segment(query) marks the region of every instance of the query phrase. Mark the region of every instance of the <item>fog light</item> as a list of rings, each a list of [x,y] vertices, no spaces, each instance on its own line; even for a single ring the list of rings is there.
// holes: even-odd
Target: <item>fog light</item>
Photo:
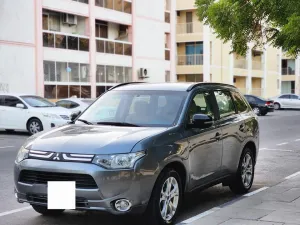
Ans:
[[[126,212],[127,211],[131,208],[131,204],[130,201],[129,201],[125,199],[119,199],[121,200],[117,200],[115,203],[115,207],[118,211],[122,212]]]

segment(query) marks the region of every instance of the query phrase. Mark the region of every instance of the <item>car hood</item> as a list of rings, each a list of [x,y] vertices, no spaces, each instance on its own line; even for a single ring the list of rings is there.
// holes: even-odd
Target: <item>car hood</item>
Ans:
[[[65,115],[69,116],[71,113],[70,111],[62,107],[42,107],[40,108],[33,108],[33,111],[43,113],[48,113],[60,115]]]
[[[129,153],[137,143],[146,138],[167,130],[167,128],[132,127],[101,126],[81,125],[67,125],[56,129],[36,135],[28,139],[24,145],[27,149],[44,151],[68,153],[95,154],[108,154]]]

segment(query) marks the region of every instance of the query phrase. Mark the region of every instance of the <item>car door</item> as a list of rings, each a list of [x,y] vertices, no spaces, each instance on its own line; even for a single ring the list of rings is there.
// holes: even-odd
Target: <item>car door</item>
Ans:
[[[188,110],[186,114],[186,120],[185,137],[188,138],[189,142],[190,155],[189,159],[190,165],[190,180],[191,188],[207,184],[218,177],[221,165],[222,151],[221,133],[221,129],[214,126],[205,129],[195,128],[189,128],[188,124],[191,123],[191,119],[194,114],[205,114],[211,116],[214,120],[216,116],[215,109],[212,103],[213,101],[213,93],[206,91],[197,91],[192,97],[189,104]]]
[[[222,135],[223,152],[222,161],[222,172],[224,175],[230,173],[233,167],[236,163],[236,158],[240,156],[241,146],[245,138],[244,130],[245,124],[242,116],[238,112],[235,105],[230,91],[226,90],[216,90],[214,92],[218,107],[219,116],[218,117],[218,121],[216,122],[216,126],[221,129]]]
[[[290,107],[293,108],[300,108],[300,101],[298,96],[296,95],[290,95]]]
[[[290,95],[286,94],[283,94],[285,95],[281,95],[278,99],[279,99],[279,102],[282,108],[290,108]]]
[[[3,121],[5,129],[13,129],[26,130],[26,126],[28,115],[28,109],[26,105],[18,98],[13,96],[6,95],[5,97],[4,95],[4,114],[5,120]],[[17,104],[23,104],[25,108],[16,108]]]

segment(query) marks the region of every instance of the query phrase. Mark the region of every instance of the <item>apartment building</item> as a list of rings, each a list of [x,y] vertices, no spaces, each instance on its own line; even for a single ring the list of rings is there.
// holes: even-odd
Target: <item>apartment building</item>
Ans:
[[[119,83],[135,81],[156,82],[176,81],[176,0],[153,0],[149,1],[133,0],[2,0],[0,10],[0,92],[18,92],[41,95],[52,100],[74,96],[85,98],[95,98],[112,86]]]
[[[246,58],[231,52],[230,43],[224,44],[221,40],[217,38],[210,27],[199,22],[194,4],[194,0],[177,0],[177,27],[176,31],[177,49],[177,67],[176,65],[177,80],[181,82],[200,82],[204,81],[221,82],[236,85],[244,94],[252,94],[264,97],[270,97],[278,95],[281,90],[281,66],[282,61],[281,50],[266,46],[261,49],[255,49],[250,43],[248,53]]]

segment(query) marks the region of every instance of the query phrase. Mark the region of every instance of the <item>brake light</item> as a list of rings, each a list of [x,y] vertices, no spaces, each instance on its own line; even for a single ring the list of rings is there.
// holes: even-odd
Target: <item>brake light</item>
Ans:
[[[273,105],[273,101],[267,101],[265,105],[270,106],[268,105]]]

